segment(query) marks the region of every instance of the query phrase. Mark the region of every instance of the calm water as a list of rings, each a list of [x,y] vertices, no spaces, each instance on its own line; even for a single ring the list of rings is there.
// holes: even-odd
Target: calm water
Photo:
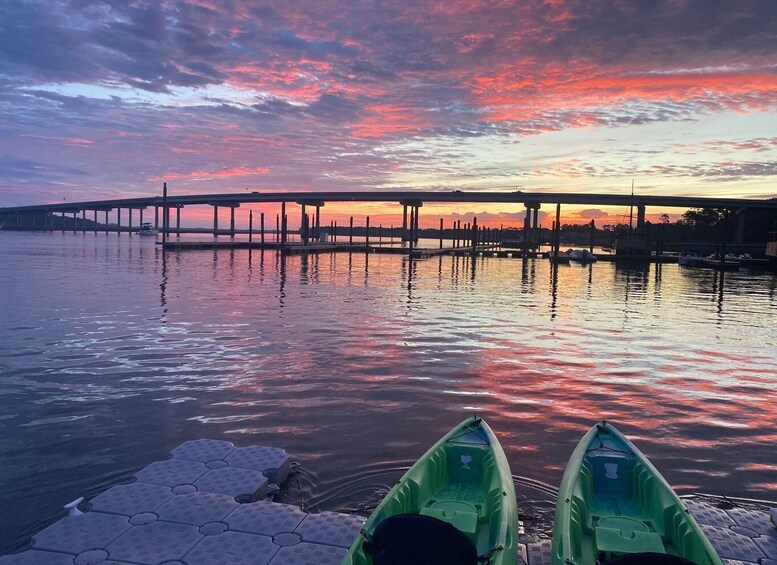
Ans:
[[[367,513],[413,460],[441,435],[473,411],[483,415],[498,434],[510,460],[525,514],[545,524],[566,460],[580,436],[598,419],[607,418],[633,439],[681,493],[700,491],[764,498],[777,492],[777,277],[771,272],[744,271],[725,275],[670,265],[625,269],[602,263],[590,267],[562,266],[554,273],[546,261],[444,257],[410,263],[400,256],[347,254],[281,258],[273,252],[205,251],[163,256],[147,238],[97,234],[0,234],[0,554],[21,548],[32,533],[61,516],[61,505],[81,495],[94,496],[189,439],[208,438],[284,447],[302,466],[281,496],[308,509]]]

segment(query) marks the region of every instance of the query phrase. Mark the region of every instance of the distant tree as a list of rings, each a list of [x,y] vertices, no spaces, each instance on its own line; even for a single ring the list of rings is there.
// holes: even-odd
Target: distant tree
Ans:
[[[663,224],[670,224],[671,222],[669,215],[666,213],[664,213],[660,215],[660,223]]]
[[[687,210],[682,216],[684,223],[694,228],[709,228],[717,226],[725,218],[725,211],[720,209],[712,208],[695,208]]]

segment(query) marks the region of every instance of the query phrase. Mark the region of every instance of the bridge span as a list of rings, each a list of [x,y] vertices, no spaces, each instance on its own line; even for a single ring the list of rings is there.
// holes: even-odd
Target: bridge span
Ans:
[[[373,190],[369,191],[306,192],[262,192],[258,191],[233,193],[170,195],[43,204],[0,208],[0,223],[10,228],[54,230],[56,221],[62,230],[66,224],[74,230],[93,231],[133,231],[133,211],[139,211],[139,224],[143,222],[143,213],[146,208],[154,207],[154,226],[160,230],[159,212],[162,208],[161,232],[170,233],[181,233],[181,209],[187,206],[204,205],[213,207],[213,235],[223,234],[218,225],[220,207],[230,208],[230,228],[227,234],[235,235],[235,209],[245,204],[280,204],[280,214],[276,215],[277,230],[285,235],[287,231],[287,204],[297,204],[301,209],[300,232],[316,234],[320,231],[320,210],[326,203],[397,202],[403,207],[402,234],[408,228],[417,230],[420,208],[426,203],[523,205],[526,209],[524,231],[536,231],[538,227],[538,211],[544,205],[555,205],[556,224],[559,224],[561,205],[616,206],[633,207],[636,211],[636,226],[639,231],[644,226],[646,207],[675,208],[708,208],[723,209],[736,213],[735,239],[740,239],[744,229],[744,218],[746,209],[765,209],[777,211],[777,199],[757,199],[681,196],[554,192],[494,191],[457,190],[449,191],[405,191]],[[116,222],[109,225],[107,213],[117,209]],[[127,212],[128,224],[123,227],[121,217],[122,208]],[[170,224],[170,210],[175,210],[175,229]],[[311,218],[306,211],[307,206],[315,209],[315,215]],[[98,224],[98,213],[104,213],[104,224]],[[94,215],[87,222],[87,211]],[[262,214],[262,230],[264,230],[264,214]]]

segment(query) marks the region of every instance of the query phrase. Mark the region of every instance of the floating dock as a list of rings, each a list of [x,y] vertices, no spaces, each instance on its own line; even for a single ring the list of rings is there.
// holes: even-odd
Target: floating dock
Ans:
[[[0,557],[1,565],[338,565],[363,525],[365,517],[329,512],[307,514],[295,506],[273,502],[267,497],[289,477],[293,465],[289,456],[283,449],[261,446],[237,447],[226,441],[204,439],[185,442],[170,453],[170,459],[153,463],[134,475],[135,482],[115,486],[82,505],[84,513],[65,517],[32,537],[29,549],[21,553]],[[772,565],[777,563],[777,529],[769,520],[769,504],[756,501],[730,500],[722,497],[695,495],[683,500],[726,565]],[[527,565],[549,565],[551,561],[551,541],[523,531],[518,562]]]

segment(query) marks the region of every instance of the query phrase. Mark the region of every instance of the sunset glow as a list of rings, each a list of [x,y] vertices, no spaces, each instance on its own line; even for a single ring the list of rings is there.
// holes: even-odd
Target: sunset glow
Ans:
[[[774,177],[777,172],[777,70],[773,54],[777,14],[770,0],[692,2],[667,0],[650,3],[533,0],[519,3],[486,1],[361,3],[326,1],[265,4],[249,0],[225,3],[183,0],[110,4],[58,0],[54,2],[6,2],[0,9],[0,206],[156,195],[165,181],[175,194],[259,191],[402,190],[481,190],[624,193],[634,181],[639,194],[775,198]],[[517,219],[521,210],[461,206],[423,209],[422,224],[481,214],[490,225]],[[568,209],[562,221],[609,223],[627,211]],[[399,219],[397,204],[372,209],[388,223]],[[205,208],[184,211],[188,220],[210,215]],[[349,216],[331,207],[326,221]]]

